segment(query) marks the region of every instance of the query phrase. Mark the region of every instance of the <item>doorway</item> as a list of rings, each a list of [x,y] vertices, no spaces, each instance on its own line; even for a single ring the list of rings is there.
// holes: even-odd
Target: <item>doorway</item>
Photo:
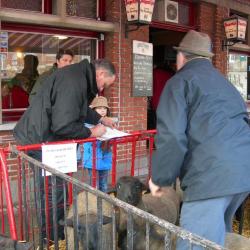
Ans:
[[[176,52],[173,48],[173,46],[177,46],[185,35],[185,32],[155,28],[150,28],[150,41],[153,45],[153,95],[150,97],[148,97],[147,117],[147,129],[156,129],[156,109],[158,105],[161,93],[168,79],[169,79],[175,74],[176,68]]]

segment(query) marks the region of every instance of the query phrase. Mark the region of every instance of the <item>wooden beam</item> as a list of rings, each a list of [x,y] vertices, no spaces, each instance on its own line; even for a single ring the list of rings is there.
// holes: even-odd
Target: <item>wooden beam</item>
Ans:
[[[115,32],[115,24],[111,22],[102,21],[98,21],[93,19],[74,17],[69,17],[64,15],[65,10],[61,8],[61,15],[51,15],[28,11],[16,10],[1,8],[0,11],[0,19],[1,21],[21,23],[28,24],[44,25],[48,26],[57,27],[69,28],[78,29],[88,30],[100,32]]]

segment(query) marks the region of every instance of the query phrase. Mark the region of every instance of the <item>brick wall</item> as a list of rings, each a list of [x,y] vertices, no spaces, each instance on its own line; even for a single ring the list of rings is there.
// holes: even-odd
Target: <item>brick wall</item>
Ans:
[[[132,41],[136,40],[148,42],[149,38],[149,30],[148,26],[141,27],[136,31],[132,31],[128,33],[128,38],[125,38],[125,21],[126,21],[124,1],[116,1],[108,0],[106,3],[107,14],[106,12],[106,20],[114,22],[117,24],[117,29],[115,33],[105,35],[105,48],[106,58],[110,59],[115,64],[117,72],[120,72],[120,79],[117,79],[113,87],[105,93],[111,104],[111,114],[114,116],[119,117],[120,121],[119,127],[125,131],[142,130],[147,128],[147,97],[132,97],[131,93],[132,87]],[[120,12],[122,13],[122,17],[120,19]]]
[[[224,74],[228,73],[227,72],[227,52],[226,50],[222,51],[222,42],[225,36],[224,32],[223,21],[228,15],[229,11],[228,8],[207,3],[203,2],[201,2],[198,7],[198,13],[197,22],[199,31],[207,33],[211,37],[213,45],[213,53],[214,51],[215,55],[213,58],[213,62],[214,66]]]
[[[7,164],[9,172],[9,177],[10,175],[11,179],[16,179],[17,173],[17,161],[16,157],[13,156],[9,154],[7,156]],[[10,145],[15,143],[15,141],[12,134],[12,131],[1,131],[0,134],[0,143],[1,147],[8,147]]]

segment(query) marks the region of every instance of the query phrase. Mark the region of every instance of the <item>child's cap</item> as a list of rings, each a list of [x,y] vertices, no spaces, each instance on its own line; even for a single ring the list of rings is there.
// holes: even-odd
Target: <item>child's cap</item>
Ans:
[[[102,96],[97,96],[99,97],[95,97],[90,105],[91,108],[104,107],[109,108],[107,100],[108,99]]]

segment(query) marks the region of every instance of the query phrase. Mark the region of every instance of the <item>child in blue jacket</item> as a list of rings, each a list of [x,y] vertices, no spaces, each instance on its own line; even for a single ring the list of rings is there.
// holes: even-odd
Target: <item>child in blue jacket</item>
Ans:
[[[96,166],[97,186],[99,190],[103,192],[107,192],[109,171],[112,166],[112,154],[111,149],[107,141],[96,141]],[[82,164],[84,168],[88,169],[88,173],[90,178],[90,185],[92,180],[93,151],[93,142],[88,142],[83,144],[83,153],[79,146],[78,149],[78,159],[81,158],[82,160]],[[99,96],[94,98],[90,106],[93,109],[103,117],[109,115],[109,108],[106,97]]]

